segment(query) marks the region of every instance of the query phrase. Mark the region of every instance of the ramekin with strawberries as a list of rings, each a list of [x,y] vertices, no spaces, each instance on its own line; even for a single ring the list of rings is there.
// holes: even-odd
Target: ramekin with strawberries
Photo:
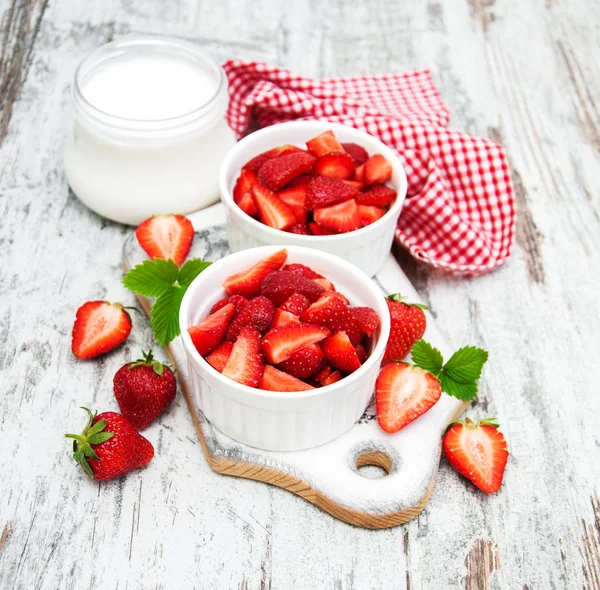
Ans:
[[[398,157],[382,142],[366,133],[344,125],[314,121],[297,121],[272,126],[253,133],[236,144],[222,163],[220,174],[220,192],[227,212],[229,242],[233,252],[260,245],[296,245],[319,249],[339,256],[357,266],[370,276],[375,275],[383,265],[390,250],[397,222],[407,190],[406,176]]]
[[[322,251],[294,246],[284,248],[268,246],[238,252],[216,262],[197,277],[188,289],[181,304],[179,320],[194,396],[206,416],[217,428],[238,441],[260,448],[279,451],[300,450],[329,442],[350,428],[362,414],[370,400],[388,339],[390,326],[389,312],[382,293],[365,274],[348,262]]]

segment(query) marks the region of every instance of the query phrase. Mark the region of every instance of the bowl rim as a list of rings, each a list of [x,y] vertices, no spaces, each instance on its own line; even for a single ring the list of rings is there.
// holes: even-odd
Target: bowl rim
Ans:
[[[252,395],[265,399],[284,400],[313,399],[335,392],[356,382],[371,369],[375,362],[380,363],[389,337],[391,322],[384,295],[376,284],[359,268],[335,255],[317,249],[297,246],[266,245],[239,251],[228,255],[212,264],[194,279],[184,294],[179,313],[179,326],[186,355],[223,385],[235,389],[239,393]],[[196,350],[187,331],[188,325],[187,318],[193,292],[210,279],[216,268],[247,256],[249,252],[261,253],[260,259],[282,249],[288,250],[288,254],[301,254],[305,251],[309,251],[311,255],[322,258],[325,262],[344,268],[344,272],[349,272],[357,280],[364,282],[382,309],[376,310],[380,318],[380,334],[376,344],[366,361],[354,372],[333,384],[311,390],[294,392],[283,392],[264,390],[243,385],[224,376],[207,362]]]
[[[221,164],[219,172],[219,183],[221,198],[228,208],[257,231],[262,231],[276,239],[280,234],[300,245],[309,245],[317,240],[327,243],[333,243],[351,239],[349,236],[364,236],[370,231],[375,233],[393,217],[397,219],[401,211],[407,192],[407,177],[404,168],[397,155],[379,139],[363,131],[350,126],[339,123],[332,123],[325,121],[291,121],[277,124],[257,130],[238,141],[229,151]],[[297,129],[308,128],[317,131],[342,129],[356,135],[358,144],[360,138],[379,144],[379,152],[383,152],[392,166],[393,174],[399,176],[399,188],[395,202],[383,216],[374,222],[366,226],[350,232],[321,236],[295,234],[273,228],[253,218],[240,209],[233,199],[233,194],[227,182],[227,177],[232,161],[239,152],[263,137],[272,135],[274,131],[280,132],[282,127]]]

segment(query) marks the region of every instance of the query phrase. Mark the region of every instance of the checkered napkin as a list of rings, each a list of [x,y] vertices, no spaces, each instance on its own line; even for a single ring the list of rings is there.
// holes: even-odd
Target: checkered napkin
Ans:
[[[345,124],[370,133],[396,151],[405,168],[408,180],[408,193],[398,224],[396,238],[414,257],[435,267],[457,273],[472,275],[492,270],[502,264],[510,255],[515,233],[515,205],[508,164],[503,148],[492,141],[448,129],[449,114],[428,71],[316,80],[301,77],[284,70],[261,63],[233,60],[223,65],[229,80],[230,101],[227,116],[228,122],[238,137],[245,135],[253,123],[260,127],[291,120],[323,120]]]

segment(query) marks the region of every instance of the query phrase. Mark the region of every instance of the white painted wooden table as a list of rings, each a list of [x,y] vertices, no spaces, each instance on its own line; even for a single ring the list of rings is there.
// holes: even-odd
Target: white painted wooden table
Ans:
[[[600,588],[600,388],[596,370],[600,349],[600,219],[599,8],[595,2],[492,0],[317,2],[160,0],[83,2],[74,0],[1,0],[0,99],[0,589],[275,588],[526,589]],[[512,453],[501,493],[489,498],[476,491],[443,462],[433,499],[418,520],[392,530],[368,531],[345,525],[289,493],[259,483],[217,476],[207,467],[182,398],[147,433],[158,454],[150,467],[110,483],[90,483],[74,465],[63,433],[82,426],[81,404],[112,410],[112,377],[117,368],[150,342],[151,333],[145,318],[134,317],[135,328],[126,346],[96,362],[76,362],[69,350],[74,310],[86,299],[105,298],[134,304],[134,298],[120,284],[121,245],[128,229],[96,217],[69,193],[62,171],[60,146],[69,111],[68,87],[76,63],[95,46],[130,33],[168,33],[200,41],[216,58],[243,57],[269,61],[315,77],[429,67],[451,112],[453,127],[503,141],[511,159],[519,209],[517,246],[510,262],[496,273],[473,280],[450,278],[402,257],[403,266],[432,309],[451,344],[474,343],[491,351],[479,398],[468,415],[499,417]]]

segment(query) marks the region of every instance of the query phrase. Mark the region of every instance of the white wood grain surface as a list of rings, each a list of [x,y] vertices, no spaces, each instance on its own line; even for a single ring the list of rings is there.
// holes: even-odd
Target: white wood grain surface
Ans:
[[[600,280],[600,148],[599,5],[595,1],[429,0],[425,2],[270,0],[203,2],[196,0],[105,0],[96,3],[67,0],[0,0],[2,22],[0,58],[0,589],[274,588],[526,589],[600,588],[600,389],[596,373],[600,344],[600,318],[597,309]],[[204,461],[182,399],[146,432],[158,454],[149,467],[116,481],[100,484],[87,481],[73,463],[63,433],[82,426],[81,404],[113,410],[112,377],[117,368],[150,342],[150,329],[144,317],[134,317],[135,330],[125,346],[95,362],[76,362],[70,352],[70,333],[75,309],[86,299],[105,298],[133,305],[134,298],[120,284],[121,245],[128,230],[91,214],[68,190],[62,170],[60,146],[69,115],[69,84],[76,63],[93,47],[130,33],[169,33],[199,41],[218,59],[240,57],[266,60],[317,77],[429,67],[452,114],[452,127],[502,140],[510,156],[519,205],[518,243],[510,263],[495,273],[468,281],[425,269],[404,256],[401,261],[453,346],[472,342],[491,351],[479,398],[470,416],[497,415],[507,436],[511,454],[503,489],[493,497],[483,496],[442,462],[437,488],[421,518],[395,530],[367,531],[340,523],[292,494],[257,483],[214,475]]]

